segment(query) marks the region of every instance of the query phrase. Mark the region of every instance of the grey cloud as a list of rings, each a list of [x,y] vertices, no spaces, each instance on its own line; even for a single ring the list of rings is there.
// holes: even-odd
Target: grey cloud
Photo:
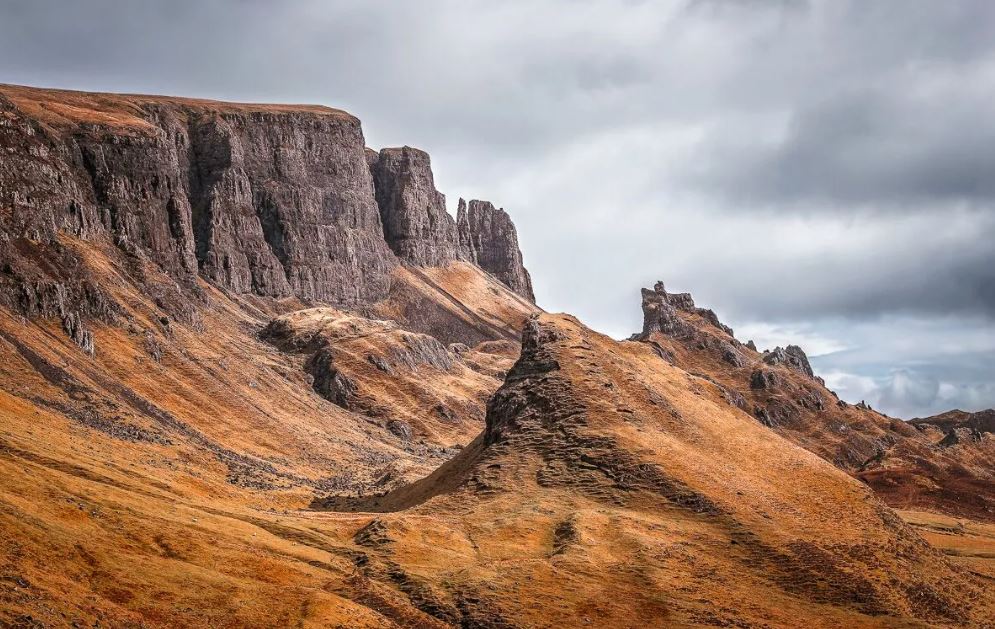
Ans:
[[[995,322],[995,247],[991,246],[995,233],[995,221],[977,219],[978,232],[961,232],[948,237],[942,234],[946,218],[925,221],[915,230],[888,232],[888,222],[876,231],[876,242],[866,243],[862,238],[849,246],[798,254],[789,262],[775,251],[768,255],[761,250],[774,244],[762,242],[757,251],[743,251],[742,261],[748,272],[721,273],[724,262],[705,262],[700,275],[711,276],[720,300],[735,316],[748,312],[755,317],[775,320],[839,316],[870,319],[885,312],[941,315],[950,314],[981,315]],[[811,238],[814,234],[799,234],[800,238]]]
[[[813,361],[814,368],[843,399],[853,403],[863,400],[885,413],[906,419],[931,415],[955,408],[972,411],[991,407],[995,396],[995,351],[968,352],[955,356],[936,356],[929,363],[918,359],[899,361],[899,365],[870,364],[847,359],[846,355],[817,357]],[[894,333],[880,345],[882,350],[897,340]],[[851,370],[854,364],[861,365],[857,371]]]
[[[984,209],[995,209],[995,122],[990,115],[990,99],[995,90],[995,81],[981,89],[974,85],[969,93],[952,91],[921,96],[876,88],[829,96],[825,100],[793,114],[784,139],[773,143],[762,138],[746,143],[741,137],[734,144],[723,137],[701,147],[697,171],[688,173],[690,185],[713,190],[748,207],[786,206],[795,212],[802,203],[809,209],[840,211],[840,207],[868,211],[894,210],[905,212],[931,209],[930,204],[958,201],[972,203]]]

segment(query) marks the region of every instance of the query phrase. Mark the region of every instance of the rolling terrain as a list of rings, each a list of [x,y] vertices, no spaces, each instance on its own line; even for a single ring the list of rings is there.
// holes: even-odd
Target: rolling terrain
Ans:
[[[794,443],[813,452],[870,485],[889,504],[899,509],[932,510],[995,523],[995,425],[992,410],[972,414],[955,411],[939,417],[906,421],[881,414],[863,403],[849,404],[839,399],[813,372],[803,349],[796,346],[759,351],[751,341],[742,344],[712,311],[697,307],[689,293],[668,293],[661,281],[654,289],[643,289],[644,329],[632,337],[650,345],[663,359],[721,388],[728,402]]]
[[[454,219],[434,183],[428,154],[410,147],[368,149],[354,116],[325,107],[239,104],[154,96],[94,94],[0,85],[0,548],[0,627],[297,626],[307,627],[990,626],[995,613],[991,423],[984,412],[905,422],[840,400],[816,377],[800,347],[756,351],[685,294],[643,290],[644,330],[625,342],[604,337],[570,316],[539,309],[510,216],[486,201],[461,201]]]

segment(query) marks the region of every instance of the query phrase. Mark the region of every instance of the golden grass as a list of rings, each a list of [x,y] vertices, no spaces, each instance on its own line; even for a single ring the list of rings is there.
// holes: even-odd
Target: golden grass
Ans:
[[[151,130],[152,126],[146,119],[144,108],[155,105],[170,105],[182,110],[192,110],[204,113],[262,113],[273,114],[308,113],[354,120],[351,115],[343,111],[319,105],[262,104],[226,102],[213,100],[149,95],[98,93],[0,84],[0,96],[5,96],[27,115],[56,129],[79,124],[98,124],[122,129]]]
[[[859,483],[730,407],[716,387],[664,363],[642,344],[614,342],[563,316],[542,315],[541,322],[560,334],[553,350],[565,396],[584,405],[583,436],[610,440],[617,452],[714,502],[720,512],[706,515],[681,507],[656,491],[626,488],[573,463],[556,445],[556,425],[525,435],[530,448],[490,451],[477,442],[408,498],[413,507],[396,513],[318,513],[307,508],[320,480],[338,477],[372,481],[386,462],[405,467],[404,478],[427,475],[433,465],[369,422],[318,397],[303,378],[299,357],[281,352],[255,337],[267,318],[204,285],[214,303],[203,312],[204,333],[173,322],[166,330],[147,298],[119,279],[110,257],[95,249],[88,252],[88,265],[129,309],[120,327],[95,327],[97,357],[85,358],[53,322],[27,322],[4,311],[0,318],[0,625],[37,622],[45,626],[170,626],[438,627],[500,619],[522,626],[643,627],[725,625],[786,627],[921,626],[926,622],[981,625],[994,610],[989,580],[951,569],[950,562],[980,559],[936,554],[905,526],[883,520],[889,512]],[[491,299],[488,278],[449,269],[431,280],[464,298]],[[261,465],[247,480],[263,479],[267,486],[232,480],[233,468],[211,448],[217,446]],[[114,437],[97,419],[164,437],[163,443]],[[378,343],[393,343],[393,329],[345,344],[357,360]],[[528,310],[520,303],[497,315],[469,300],[468,306],[499,326]],[[468,382],[426,382],[439,393],[460,386],[478,392],[471,373],[459,372]],[[924,608],[909,603],[908,588],[939,597]],[[149,334],[164,348],[162,362],[154,361],[145,347]],[[988,529],[971,530],[970,547],[980,549]],[[551,483],[537,481],[548,470],[564,469]],[[955,621],[942,617],[945,604],[960,615]],[[467,483],[475,475],[491,487]],[[380,535],[362,536],[371,524]]]
[[[899,515],[912,526],[932,545],[948,556],[953,563],[961,565],[979,574],[995,580],[995,524],[928,512],[899,510]]]

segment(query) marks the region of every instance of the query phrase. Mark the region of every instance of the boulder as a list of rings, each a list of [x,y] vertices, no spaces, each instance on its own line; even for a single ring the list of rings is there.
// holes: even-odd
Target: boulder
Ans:
[[[757,369],[752,372],[750,380],[750,387],[755,390],[767,390],[775,387],[778,381],[777,376],[773,371],[765,369]]]

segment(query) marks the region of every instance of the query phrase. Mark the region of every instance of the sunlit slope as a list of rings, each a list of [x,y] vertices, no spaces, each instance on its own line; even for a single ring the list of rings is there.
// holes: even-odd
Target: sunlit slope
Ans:
[[[486,432],[460,455],[423,481],[367,501],[332,501],[331,509],[383,511],[361,539],[374,557],[363,567],[369,575],[389,575],[399,565],[436,608],[456,620],[566,626],[587,620],[598,626],[661,626],[672,624],[862,625],[979,622],[992,612],[992,594],[986,583],[951,565],[860,483],[814,455],[786,441],[726,401],[719,388],[666,363],[644,344],[616,342],[589,330],[571,317],[542,315],[527,327],[521,358],[489,405]]]

